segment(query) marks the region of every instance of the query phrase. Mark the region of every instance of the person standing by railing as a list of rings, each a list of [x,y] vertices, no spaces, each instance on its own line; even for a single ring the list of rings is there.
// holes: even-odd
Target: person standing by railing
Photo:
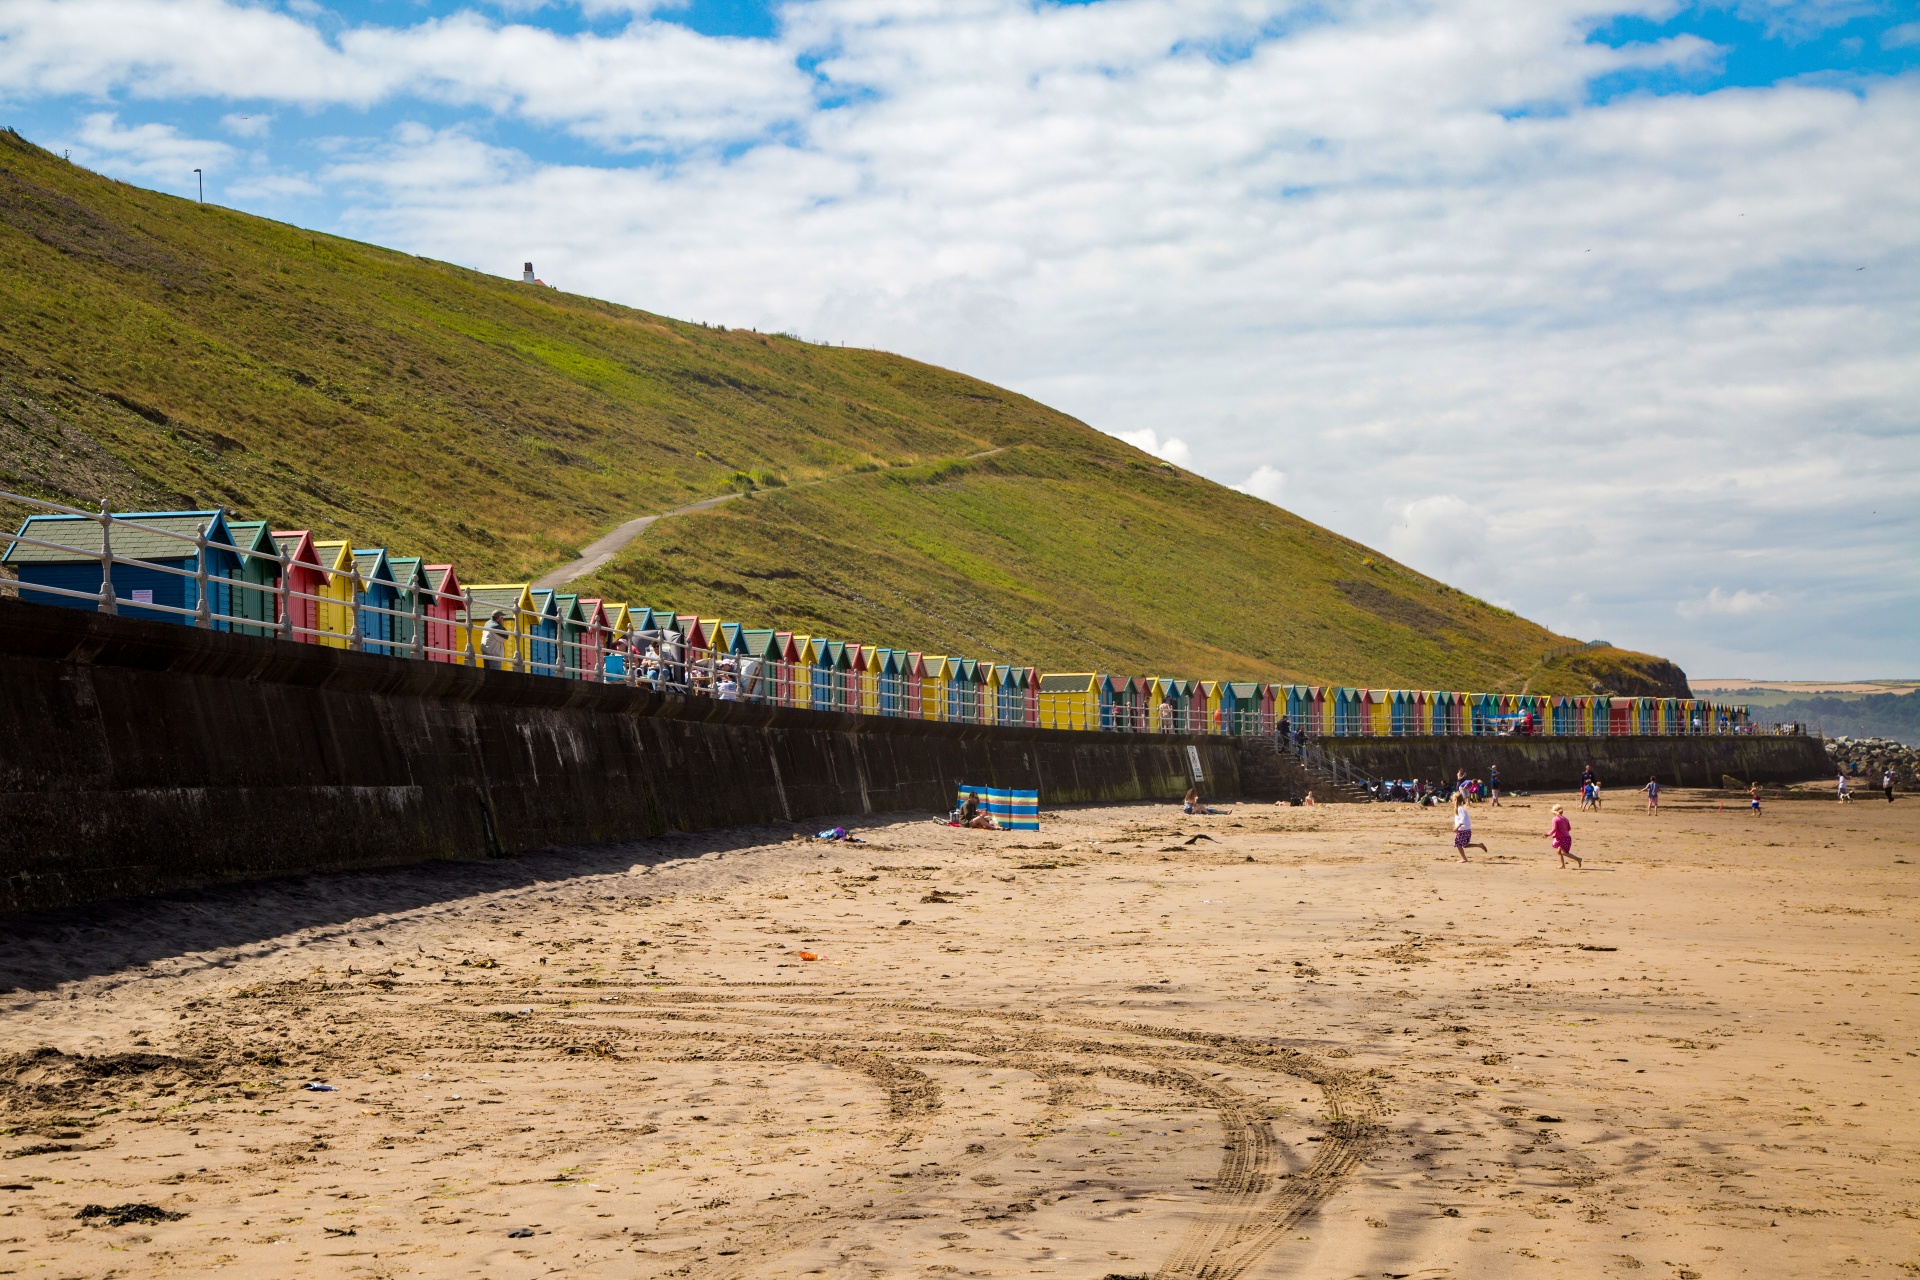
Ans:
[[[490,670],[502,670],[504,666],[507,632],[504,612],[496,608],[483,626],[480,645],[483,666]]]

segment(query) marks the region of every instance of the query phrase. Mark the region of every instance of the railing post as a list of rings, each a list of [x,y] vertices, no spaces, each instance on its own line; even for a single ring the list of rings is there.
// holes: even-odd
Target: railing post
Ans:
[[[467,666],[484,665],[475,650],[475,643],[473,635],[473,602],[470,588],[463,588],[463,619],[461,623],[461,647],[467,654]]]
[[[112,616],[117,615],[117,597],[112,578],[112,566],[114,562],[111,546],[111,533],[112,515],[107,500],[103,498],[100,502],[100,519],[102,527],[103,544],[101,556],[102,578],[99,595],[99,612]]]
[[[361,626],[361,579],[355,562],[350,569],[348,579],[350,589],[349,598],[349,649],[355,651],[364,651],[364,639]]]
[[[209,589],[209,576],[207,566],[207,525],[202,524],[197,532],[195,540],[196,554],[196,566],[195,579],[197,598],[195,616],[195,626],[200,629],[210,629],[212,624],[210,607],[208,599]]]
[[[526,673],[531,650],[532,638],[531,633],[527,629],[526,619],[529,611],[522,609],[516,604],[515,614],[516,618],[516,633],[524,633],[515,635],[515,671],[522,674]],[[517,642],[522,639],[526,640],[524,644]]]
[[[292,618],[292,558],[284,547],[279,547],[279,562],[280,570],[278,596],[280,616],[278,622],[280,638],[284,640],[297,640]]]
[[[423,605],[423,592],[432,588],[417,585],[412,593],[412,656],[417,660],[425,660],[425,621]]]

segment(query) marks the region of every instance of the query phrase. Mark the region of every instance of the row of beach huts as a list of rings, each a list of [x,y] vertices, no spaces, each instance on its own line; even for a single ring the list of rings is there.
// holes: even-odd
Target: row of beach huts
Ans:
[[[217,510],[94,515],[65,509],[28,517],[0,557],[22,599],[427,661],[492,667],[571,679],[638,684],[695,695],[831,711],[983,724],[1098,731],[1377,737],[1515,734],[1566,736],[1672,735],[1750,731],[1745,708],[1688,699],[1579,697],[1378,689],[1087,673],[1047,673],[1008,663],[841,641],[514,583],[463,583],[454,566],[228,516]]]

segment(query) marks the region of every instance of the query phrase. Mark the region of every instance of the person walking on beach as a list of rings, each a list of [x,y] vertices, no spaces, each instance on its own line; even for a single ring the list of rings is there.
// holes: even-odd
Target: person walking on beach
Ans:
[[[1576,867],[1582,865],[1582,860],[1572,853],[1571,823],[1566,816],[1562,805],[1556,804],[1551,808],[1554,816],[1547,835],[1559,858],[1559,866],[1562,870],[1566,867],[1568,859],[1572,859]]]
[[[1889,804],[1894,802],[1895,774],[1893,768],[1889,767],[1884,770],[1882,782],[1884,793]]]
[[[1757,782],[1751,784],[1749,793],[1750,801],[1749,807],[1751,813],[1758,817],[1761,813],[1761,799]]]
[[[1484,842],[1474,842],[1470,813],[1464,796],[1457,794],[1455,800],[1455,811],[1453,817],[1453,833],[1454,845],[1462,862],[1468,861],[1466,849],[1478,847],[1483,852],[1490,852]]]
[[[1501,780],[1497,764],[1491,764],[1489,768],[1488,786],[1489,792],[1489,807],[1500,807]]]
[[[1844,771],[1838,774],[1838,802],[1843,803],[1849,803],[1851,799],[1848,776]]]
[[[1648,814],[1657,814],[1659,799],[1659,785],[1656,777],[1651,777],[1647,785],[1641,789],[1647,794]]]

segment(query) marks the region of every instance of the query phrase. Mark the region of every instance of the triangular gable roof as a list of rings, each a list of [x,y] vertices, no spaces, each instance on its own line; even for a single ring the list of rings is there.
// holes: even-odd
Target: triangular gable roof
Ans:
[[[556,592],[553,596],[556,617],[563,626],[583,631],[588,625],[585,612],[581,607],[580,598],[576,593],[561,593]]]
[[[738,652],[768,661],[781,661],[784,646],[781,635],[769,629],[750,629],[742,628],[739,633],[738,641],[741,647]]]
[[[368,583],[385,582],[392,585],[395,580],[388,555],[384,548],[355,549],[352,554],[353,564],[363,582]]]
[[[601,598],[581,596],[578,601],[582,616],[583,626],[589,630],[597,629],[603,632],[610,630],[610,617]]]
[[[388,561],[389,568],[396,586],[402,590],[411,591],[430,584],[421,557],[390,557]]]
[[[305,530],[272,531],[271,537],[278,551],[286,555],[293,564],[304,564],[317,568],[321,565],[310,531]]]
[[[313,545],[321,567],[344,575],[353,567],[354,558],[350,545],[346,540],[327,539],[314,541]]]
[[[945,655],[923,655],[921,661],[921,675],[925,678],[944,681],[950,677],[951,659]]]
[[[277,564],[278,548],[266,521],[229,521],[227,527],[231,545],[239,551],[257,554],[241,556],[243,565],[264,568],[269,565]]]
[[[427,587],[435,594],[434,603],[447,608],[454,607],[462,597],[463,587],[452,564],[430,564],[422,567]]]

